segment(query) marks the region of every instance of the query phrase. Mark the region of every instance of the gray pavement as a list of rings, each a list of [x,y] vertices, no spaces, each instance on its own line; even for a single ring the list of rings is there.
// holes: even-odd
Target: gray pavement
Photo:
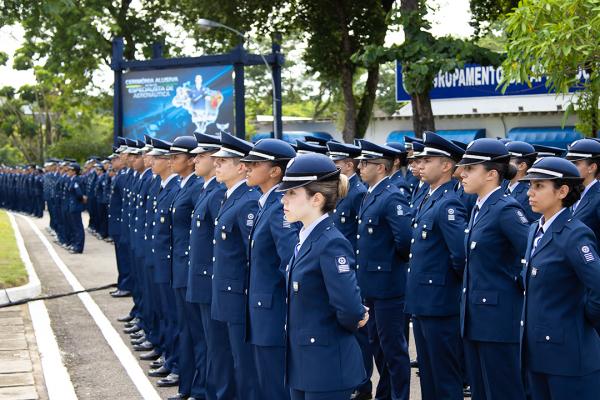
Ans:
[[[45,302],[61,353],[79,399],[105,399],[116,398],[137,399],[141,396],[118,359],[81,301],[77,296],[68,296],[51,300]],[[52,244],[60,257],[83,286],[89,288],[115,283],[117,278],[117,272],[113,244],[99,240],[87,233],[84,254],[71,254],[54,243]],[[71,287],[50,257],[48,252],[27,222],[17,216],[17,221],[33,264],[42,284],[42,295],[66,293],[72,291]],[[108,289],[89,293],[131,350],[129,336],[122,332],[122,324],[116,321],[117,317],[127,314],[132,306],[131,298],[115,299],[111,297]],[[420,399],[418,379],[413,369],[411,379],[411,399]],[[47,213],[43,219],[32,219],[47,238],[51,240],[45,229],[48,225]],[[162,399],[173,395],[177,392],[176,388],[155,388]],[[144,371],[148,371],[149,362],[138,361]],[[411,339],[410,351],[411,357],[415,358],[415,346]],[[374,388],[378,379],[376,371],[373,377]],[[157,378],[148,378],[153,384]],[[137,357],[141,354],[130,350]],[[0,391],[0,400],[4,400]],[[17,396],[9,399],[16,400]]]

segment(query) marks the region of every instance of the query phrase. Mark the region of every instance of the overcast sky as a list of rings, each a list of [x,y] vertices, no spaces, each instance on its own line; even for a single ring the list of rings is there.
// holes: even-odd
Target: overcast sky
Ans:
[[[458,37],[468,37],[474,32],[469,25],[470,16],[469,5],[469,0],[429,0],[428,2],[437,10],[432,17],[432,33],[437,36],[450,35]],[[16,71],[11,68],[12,62],[12,58],[6,66],[0,67],[0,87],[10,85],[17,88],[26,83],[35,83],[32,71]],[[5,26],[0,29],[0,50],[12,56],[23,40],[23,29],[19,26]],[[110,69],[106,68],[99,72],[95,78],[95,83],[107,88],[111,84],[112,76]],[[402,41],[402,34],[389,34],[386,40],[387,45]]]

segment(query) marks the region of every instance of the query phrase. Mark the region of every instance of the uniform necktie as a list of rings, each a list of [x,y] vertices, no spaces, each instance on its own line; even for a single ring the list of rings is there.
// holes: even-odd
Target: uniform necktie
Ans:
[[[301,243],[299,243],[295,246],[294,251],[294,257],[296,257],[297,256],[301,246]]]
[[[423,207],[424,203],[425,205],[426,203],[430,197],[431,193],[429,191],[423,199],[420,205],[419,206],[419,212],[420,212],[422,207]]]
[[[471,224],[473,224],[475,221],[479,213],[480,209],[481,208],[477,205],[476,205],[473,210],[472,213],[473,216]]]
[[[541,224],[539,227],[534,238],[532,250],[532,254],[534,253],[539,243],[539,242],[543,236],[544,233],[543,226],[544,225],[543,218]]]

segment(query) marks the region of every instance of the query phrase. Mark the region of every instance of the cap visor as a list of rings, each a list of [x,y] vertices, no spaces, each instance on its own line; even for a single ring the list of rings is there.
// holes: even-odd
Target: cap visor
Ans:
[[[240,155],[228,152],[228,151],[222,149],[211,155],[211,157],[226,158],[241,158]]]
[[[250,154],[240,160],[242,162],[257,162],[272,161],[274,160],[269,160],[265,158],[252,154]]]
[[[314,181],[286,181],[288,182],[282,181],[279,185],[276,190],[278,192],[282,192],[293,189],[301,187],[306,185]]]
[[[485,160],[476,159],[466,157],[468,158],[462,158],[457,164],[457,165],[464,166],[480,164],[485,162]]]

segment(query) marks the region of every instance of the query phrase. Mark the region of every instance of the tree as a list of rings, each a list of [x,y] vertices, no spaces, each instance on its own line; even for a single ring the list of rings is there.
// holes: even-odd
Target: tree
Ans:
[[[483,36],[496,26],[496,23],[504,19],[506,15],[519,5],[519,0],[470,0],[470,9],[472,14],[471,25],[475,30],[475,36]]]
[[[567,113],[577,110],[580,122],[577,127],[586,134],[594,136],[598,135],[599,121],[598,105],[600,93],[600,0],[523,0],[513,12],[509,14],[505,22],[505,30],[508,38],[506,59],[503,64],[505,87],[513,80],[531,85],[532,79],[539,79],[545,76],[548,90],[567,95],[571,89],[580,90],[572,97]]]
[[[401,0],[399,9],[392,16],[394,23],[401,25],[404,31],[405,39],[402,44],[392,46],[388,48],[375,45],[366,46],[364,52],[355,54],[355,59],[367,67],[374,64],[399,60],[403,70],[403,80],[406,90],[410,94],[413,113],[413,127],[416,135],[420,137],[425,130],[435,130],[435,123],[430,101],[429,92],[433,87],[434,78],[440,72],[448,72],[460,67],[467,63],[474,63],[492,65],[499,65],[501,61],[501,55],[479,46],[474,41],[457,39],[447,36],[436,39],[429,31],[431,27],[426,18],[427,8],[425,0]]]

